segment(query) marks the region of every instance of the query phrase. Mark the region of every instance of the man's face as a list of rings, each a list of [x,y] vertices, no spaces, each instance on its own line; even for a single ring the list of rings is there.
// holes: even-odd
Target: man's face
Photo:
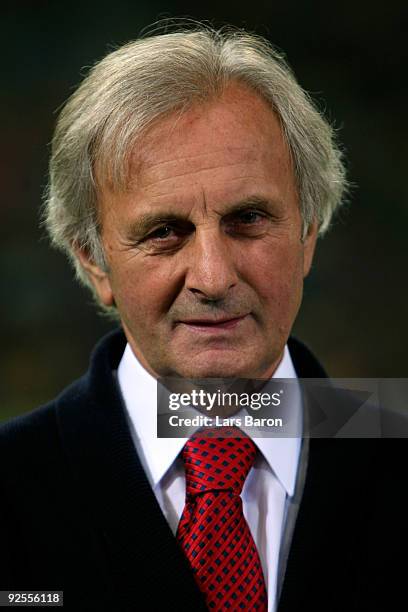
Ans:
[[[102,188],[100,200],[103,243],[109,270],[106,274],[80,254],[101,299],[107,305],[116,304],[129,343],[141,363],[155,376],[212,377],[269,377],[276,369],[301,302],[303,279],[310,267],[316,238],[316,226],[312,227],[305,241],[301,241],[302,223],[289,153],[278,120],[264,100],[240,85],[231,85],[217,101],[197,106],[182,115],[173,115],[157,123],[135,147],[131,161],[130,180],[126,192],[116,193],[106,187]]]

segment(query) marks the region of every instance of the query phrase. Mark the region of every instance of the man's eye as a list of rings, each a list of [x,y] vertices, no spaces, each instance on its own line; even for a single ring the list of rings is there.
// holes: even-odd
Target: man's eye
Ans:
[[[170,224],[163,224],[162,226],[158,227],[145,236],[139,243],[139,248],[146,250],[147,252],[160,253],[174,250],[180,248],[183,244],[189,233],[189,229]]]
[[[245,224],[250,224],[254,223],[258,221],[263,217],[259,213],[255,211],[246,211],[248,212],[244,212],[239,215],[237,221],[241,222]]]
[[[250,237],[255,237],[259,235],[259,233],[265,231],[267,224],[267,219],[266,215],[255,210],[247,210],[245,211],[239,212],[226,219],[225,222],[228,233],[242,235]]]
[[[174,230],[170,225],[165,225],[155,230],[150,234],[147,237],[147,239],[157,239],[162,240],[168,238]]]

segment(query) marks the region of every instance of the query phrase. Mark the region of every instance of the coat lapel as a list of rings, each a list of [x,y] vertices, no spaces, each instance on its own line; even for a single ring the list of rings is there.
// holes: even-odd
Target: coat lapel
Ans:
[[[128,427],[119,390],[113,379],[112,370],[116,369],[125,346],[124,334],[115,332],[103,340],[95,349],[88,374],[64,393],[58,400],[57,417],[62,443],[82,497],[80,501],[86,510],[84,521],[88,520],[99,532],[106,554],[106,559],[113,582],[112,587],[125,607],[130,604],[137,610],[142,584],[144,594],[151,592],[149,604],[152,610],[162,601],[164,592],[169,603],[177,602],[177,610],[205,609],[202,597],[196,586],[191,572],[160,509],[135,450]]]
[[[367,476],[370,472],[369,466],[373,459],[374,447],[368,439],[363,442],[357,439],[319,439],[313,438],[308,441],[308,453],[305,453],[306,460],[304,485],[300,499],[294,501],[298,504],[296,521],[290,547],[278,610],[282,612],[291,612],[309,607],[315,611],[343,611],[352,608],[351,595],[355,587],[355,569],[352,551],[360,537],[370,486]],[[296,341],[290,340],[289,347],[299,378],[323,378],[328,376],[307,348]]]

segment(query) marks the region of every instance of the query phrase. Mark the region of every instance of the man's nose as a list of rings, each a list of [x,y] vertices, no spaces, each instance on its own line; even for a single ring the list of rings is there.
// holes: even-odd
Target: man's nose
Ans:
[[[205,228],[201,230],[197,229],[188,255],[186,281],[186,287],[197,296],[213,301],[224,299],[232,287],[237,284],[238,277],[232,249],[227,237],[220,228]]]

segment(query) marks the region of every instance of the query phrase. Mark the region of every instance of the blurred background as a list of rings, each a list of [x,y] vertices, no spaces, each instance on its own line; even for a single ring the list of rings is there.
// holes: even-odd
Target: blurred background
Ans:
[[[408,336],[407,237],[408,212],[407,47],[404,34],[408,31],[407,2],[394,0],[383,3],[344,0],[324,1],[208,2],[204,4],[167,0],[65,3],[18,0],[1,8],[2,58],[1,138],[0,277],[3,297],[0,304],[1,346],[1,387],[0,420],[29,410],[50,399],[86,369],[92,345],[113,325],[96,314],[90,295],[75,283],[72,271],[62,255],[50,249],[43,230],[39,226],[39,213],[46,176],[50,142],[56,118],[56,111],[80,81],[82,71],[117,45],[137,37],[141,30],[159,18],[180,16],[211,20],[217,25],[229,23],[263,34],[284,51],[300,82],[336,125],[347,155],[350,180],[356,185],[350,204],[337,219],[330,233],[319,243],[313,269],[306,283],[303,306],[295,327],[295,334],[312,348],[333,377],[406,377]]]

